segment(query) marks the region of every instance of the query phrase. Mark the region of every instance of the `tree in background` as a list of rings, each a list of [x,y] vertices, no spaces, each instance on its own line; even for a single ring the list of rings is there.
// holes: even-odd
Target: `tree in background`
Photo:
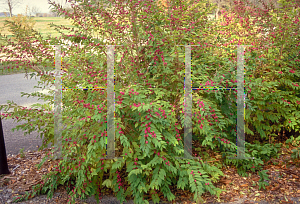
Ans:
[[[50,12],[50,16],[53,17],[58,17],[57,13],[53,12]]]
[[[32,6],[31,9],[32,14],[34,14],[34,16],[38,16],[36,15],[41,12],[39,8],[35,6]]]
[[[6,7],[7,12],[8,10],[11,18],[13,14],[12,13],[14,7],[20,3],[21,3],[20,0],[2,0],[2,4],[7,5],[8,9]]]

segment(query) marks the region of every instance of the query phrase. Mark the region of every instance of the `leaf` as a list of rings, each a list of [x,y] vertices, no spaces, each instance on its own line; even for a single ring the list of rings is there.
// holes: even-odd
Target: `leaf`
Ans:
[[[222,178],[219,182],[226,184],[228,184],[232,182],[231,180],[223,179]]]
[[[132,174],[138,175],[136,174],[141,174],[142,173],[142,169],[135,169],[131,171],[128,175],[129,178]]]
[[[121,144],[125,147],[130,147],[130,143],[128,141],[127,137],[123,135],[121,135],[120,138]]]
[[[259,112],[258,111],[257,116],[258,120],[260,121],[264,120],[263,115]]]
[[[106,186],[108,188],[112,188],[112,180],[108,179],[106,179],[102,184],[102,186]]]
[[[184,190],[184,188],[188,183],[187,179],[185,179],[182,177],[180,177],[177,184],[178,188]]]
[[[96,169],[92,168],[91,167],[92,173],[91,174],[92,176],[96,176],[97,174],[97,173]]]
[[[166,175],[166,173],[164,169],[160,169],[159,174],[159,178],[163,180],[164,180],[164,178]]]
[[[91,116],[91,113],[89,111],[85,111],[85,113],[87,116]]]
[[[119,160],[121,159],[118,160],[113,163],[113,164],[111,169],[114,170],[115,169],[119,169],[123,164],[123,160]]]

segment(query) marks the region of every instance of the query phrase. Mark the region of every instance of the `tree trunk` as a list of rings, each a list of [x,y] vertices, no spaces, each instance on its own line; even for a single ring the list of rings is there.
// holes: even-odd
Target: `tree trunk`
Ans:
[[[12,5],[10,3],[8,4],[9,8],[10,17],[12,17]]]
[[[0,116],[0,175],[5,174],[10,174],[8,167],[7,160],[5,145],[4,138],[3,130],[2,125],[2,121]]]

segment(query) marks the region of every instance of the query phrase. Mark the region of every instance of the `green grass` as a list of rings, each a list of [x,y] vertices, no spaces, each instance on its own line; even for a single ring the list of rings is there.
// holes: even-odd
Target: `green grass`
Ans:
[[[49,20],[48,19],[46,20],[35,20],[35,22],[49,22]],[[59,21],[61,20],[51,20],[50,22]]]
[[[54,37],[59,37],[60,34],[55,30],[54,31],[54,27],[51,28],[49,24],[52,23],[56,25],[64,25],[71,28],[73,27],[72,25],[72,21],[61,17],[32,17],[33,21],[35,21],[34,30],[38,31],[42,36],[43,38],[47,37],[47,34],[49,34]],[[4,27],[5,20],[10,20],[10,18],[8,17],[0,17],[0,33],[3,35],[11,37],[11,36],[13,33],[9,31],[8,26]],[[64,31],[64,33],[69,33],[66,31]]]

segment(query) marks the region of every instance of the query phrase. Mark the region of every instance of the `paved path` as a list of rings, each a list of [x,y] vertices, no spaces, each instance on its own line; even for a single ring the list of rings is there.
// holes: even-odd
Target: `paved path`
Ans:
[[[12,101],[21,106],[24,106],[28,108],[37,103],[44,104],[46,103],[42,100],[38,100],[38,97],[29,97],[25,96],[21,97],[21,92],[30,93],[37,91],[47,93],[47,90],[42,91],[42,88],[34,88],[34,86],[38,86],[39,77],[34,78],[30,79],[30,75],[27,80],[24,74],[14,74],[12,75],[6,75],[0,76],[0,85],[1,89],[0,96],[0,104],[3,105],[7,104],[7,100]],[[7,154],[18,154],[20,149],[24,147],[24,151],[30,150],[34,151],[38,149],[37,146],[41,146],[42,142],[41,138],[37,138],[38,134],[37,130],[33,132],[28,135],[24,136],[24,131],[22,130],[12,132],[11,129],[18,125],[26,123],[28,121],[17,122],[12,119],[3,119],[2,122],[3,129]],[[4,113],[4,110],[0,111]],[[13,111],[12,109],[8,111]]]

